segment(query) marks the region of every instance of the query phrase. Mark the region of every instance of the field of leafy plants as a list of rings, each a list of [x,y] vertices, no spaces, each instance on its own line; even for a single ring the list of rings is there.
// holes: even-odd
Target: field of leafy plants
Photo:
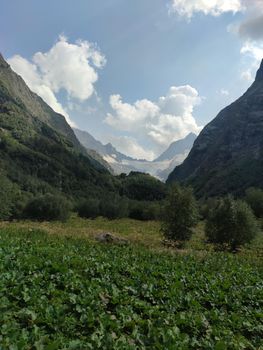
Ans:
[[[243,256],[222,253],[192,254],[177,254],[155,251],[137,245],[120,246],[97,244],[86,239],[49,235],[42,231],[23,229],[17,230],[12,228],[0,228],[0,349],[18,350],[23,349],[49,350],[62,349],[152,349],[211,349],[215,350],[234,349],[263,349],[263,271],[261,266]]]

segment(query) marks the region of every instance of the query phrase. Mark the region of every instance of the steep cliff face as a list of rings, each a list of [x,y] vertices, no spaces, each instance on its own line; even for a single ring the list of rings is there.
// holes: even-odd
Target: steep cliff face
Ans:
[[[257,186],[263,188],[263,60],[257,73],[255,81],[245,94],[232,104],[221,111],[214,120],[209,123],[202,131],[196,140],[191,151],[183,164],[175,168],[168,178],[168,183],[175,181],[186,183],[192,185],[196,193],[199,197],[214,196],[229,193],[241,194],[247,188],[251,186]]]

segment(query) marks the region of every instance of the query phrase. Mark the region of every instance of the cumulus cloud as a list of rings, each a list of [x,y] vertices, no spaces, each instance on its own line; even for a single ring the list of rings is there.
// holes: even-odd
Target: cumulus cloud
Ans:
[[[202,129],[197,124],[193,114],[193,109],[202,101],[196,89],[188,85],[176,87],[176,86],[171,87],[166,95],[159,98],[157,101],[153,102],[145,99],[136,101],[134,104],[124,103],[119,95],[114,95],[110,97],[110,103],[113,113],[109,113],[106,118],[105,122],[116,129],[135,133],[145,140],[150,140],[161,146],[167,146],[174,141],[182,138],[191,132],[198,133]]]
[[[57,112],[63,114],[71,125],[73,124],[66,110],[58,101],[56,95],[62,90],[66,91],[69,101],[76,100],[83,102],[92,96],[95,91],[94,85],[98,79],[98,74],[97,70],[105,65],[106,61],[104,57],[96,46],[86,41],[79,40],[72,45],[64,36],[60,36],[58,40],[49,51],[44,53],[38,52],[34,55],[31,61],[25,59],[18,55],[11,57],[8,61],[14,71],[21,75],[30,88],[39,95]]]
[[[250,61],[249,68],[245,70],[241,73],[241,79],[245,80],[249,82],[253,81],[254,76],[256,71],[259,67],[260,63],[263,58],[263,42],[258,42],[246,41],[243,45],[241,49],[241,54],[242,54],[249,58]]]
[[[220,94],[224,96],[229,96],[229,94],[230,94],[228,90],[222,88],[220,91]]]
[[[191,19],[195,13],[202,13],[206,15],[218,16],[224,13],[229,12],[236,13],[245,9],[243,5],[242,0],[171,0],[170,7],[169,6],[170,12],[174,12],[181,16]]]
[[[45,102],[53,108],[56,112],[61,114],[65,116],[66,120],[73,126],[74,123],[71,121],[67,112],[59,102],[50,87],[45,84],[42,79],[38,72],[37,66],[29,62],[29,61],[18,55],[16,55],[11,58],[8,61],[13,70],[17,73],[22,76],[29,88],[41,97],[42,97]]]
[[[120,95],[111,95],[110,98],[110,104],[115,113],[114,114],[108,113],[105,122],[109,125],[119,130],[127,131],[140,129],[143,123],[155,118],[159,111],[159,107],[154,103],[146,99],[136,101],[135,104],[123,103]]]
[[[241,23],[238,28],[238,34],[243,38],[251,40],[258,40],[263,39],[263,15],[259,15],[261,16],[257,16],[254,18],[250,18]]]
[[[249,41],[245,43],[242,48],[241,51],[242,54],[246,54],[250,56],[251,58],[255,60],[257,64],[262,60],[263,56],[263,44],[256,44],[252,42]]]
[[[152,150],[148,150],[141,146],[138,142],[134,137],[126,136],[121,136],[119,137],[113,137],[112,136],[111,141],[117,149],[121,151],[122,153],[135,159],[144,159],[151,160],[155,159],[156,155]]]

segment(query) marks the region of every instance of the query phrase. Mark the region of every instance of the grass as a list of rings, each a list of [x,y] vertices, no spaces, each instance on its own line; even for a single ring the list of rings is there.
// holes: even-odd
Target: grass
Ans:
[[[129,219],[110,220],[100,217],[94,220],[84,219],[74,216],[72,216],[70,220],[65,223],[57,222],[41,222],[43,223],[29,221],[11,222],[0,222],[0,228],[12,228],[17,230],[24,229],[28,230],[33,229],[40,229],[50,234],[54,234],[73,237],[85,238],[93,241],[96,235],[102,232],[110,232],[121,237],[127,238],[129,240],[134,243],[141,244],[151,247],[160,247],[161,245],[162,238],[159,232],[160,228],[160,223],[152,221],[145,222]]]
[[[103,349],[107,350],[116,349],[152,349],[200,349],[233,350],[247,349],[256,350],[263,349],[263,271],[262,256],[263,240],[261,235],[257,240],[237,254],[213,252],[210,246],[204,245],[203,224],[199,224],[192,239],[185,248],[183,255],[176,250],[164,248],[161,243],[162,239],[159,233],[159,222],[140,222],[128,219],[109,221],[101,218],[94,220],[83,220],[73,216],[68,223],[42,223],[26,222],[0,223],[0,349],[16,350]],[[97,233],[109,231],[119,236],[127,238],[132,242],[127,246],[110,245],[95,243],[94,238]]]

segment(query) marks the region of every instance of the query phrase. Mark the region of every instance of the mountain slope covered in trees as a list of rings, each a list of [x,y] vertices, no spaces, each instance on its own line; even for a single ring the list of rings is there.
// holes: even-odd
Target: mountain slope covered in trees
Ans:
[[[128,177],[117,178],[111,175],[107,169],[96,160],[91,157],[77,139],[74,133],[63,116],[55,112],[38,96],[29,89],[21,77],[14,73],[4,59],[0,55],[0,202],[5,204],[5,209],[1,208],[2,218],[8,217],[26,203],[30,198],[47,193],[62,195],[75,203],[88,198],[109,197],[123,195],[133,198],[137,185],[141,187],[148,183],[150,198],[164,197],[165,186],[155,179],[142,174],[132,175],[132,186]]]

